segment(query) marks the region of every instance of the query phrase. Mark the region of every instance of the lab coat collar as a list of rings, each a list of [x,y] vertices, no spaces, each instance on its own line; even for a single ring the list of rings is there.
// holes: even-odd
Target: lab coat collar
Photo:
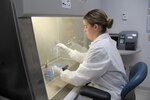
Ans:
[[[100,35],[92,42],[91,43],[89,46],[90,47],[96,43],[97,42],[104,39],[109,37],[109,34],[108,33],[104,33]]]

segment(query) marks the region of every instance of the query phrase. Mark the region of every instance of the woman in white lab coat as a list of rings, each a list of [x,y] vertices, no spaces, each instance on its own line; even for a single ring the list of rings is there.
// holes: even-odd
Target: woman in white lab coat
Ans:
[[[71,58],[79,62],[80,64],[77,70],[76,71],[72,71],[68,70],[63,71],[59,68],[54,66],[54,70],[58,73],[60,73],[61,79],[64,81],[76,86],[82,86],[86,84],[87,83],[91,82],[91,86],[101,89],[110,93],[111,95],[111,100],[120,100],[120,94],[122,89],[125,85],[127,83],[127,79],[126,74],[122,60],[118,51],[116,47],[116,42],[110,38],[109,34],[107,33],[106,32],[107,28],[111,28],[111,27],[113,23],[113,19],[109,19],[103,10],[94,9],[87,13],[83,18],[84,30],[88,38],[88,39],[92,40],[92,43],[90,44],[89,49],[86,54],[83,54],[75,50],[73,50],[61,43],[57,44],[58,47],[62,48],[69,54]]]

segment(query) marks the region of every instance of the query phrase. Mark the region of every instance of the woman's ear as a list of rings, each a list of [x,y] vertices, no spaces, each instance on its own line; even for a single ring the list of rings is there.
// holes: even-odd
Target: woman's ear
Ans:
[[[94,24],[94,29],[96,29],[96,31],[99,27],[99,25],[98,24]]]

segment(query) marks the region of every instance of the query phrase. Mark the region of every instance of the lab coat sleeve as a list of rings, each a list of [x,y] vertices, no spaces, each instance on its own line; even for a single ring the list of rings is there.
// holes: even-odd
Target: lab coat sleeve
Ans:
[[[86,57],[84,62],[81,64],[80,65],[76,71],[72,71],[66,70],[61,73],[61,79],[64,80],[64,81],[76,86],[82,86],[89,82],[90,82],[97,79],[99,77],[103,75],[107,70],[110,63],[110,60],[105,50],[102,48],[103,49],[99,49],[89,50],[89,51]]]
[[[82,63],[86,55],[86,53],[82,53],[76,50],[73,50],[70,52],[69,53],[70,58],[80,63]]]

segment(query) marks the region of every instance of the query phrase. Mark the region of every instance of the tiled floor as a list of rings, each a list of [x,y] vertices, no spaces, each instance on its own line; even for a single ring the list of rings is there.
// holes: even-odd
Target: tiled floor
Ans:
[[[137,88],[135,91],[136,96],[136,100],[150,100],[150,91]]]

